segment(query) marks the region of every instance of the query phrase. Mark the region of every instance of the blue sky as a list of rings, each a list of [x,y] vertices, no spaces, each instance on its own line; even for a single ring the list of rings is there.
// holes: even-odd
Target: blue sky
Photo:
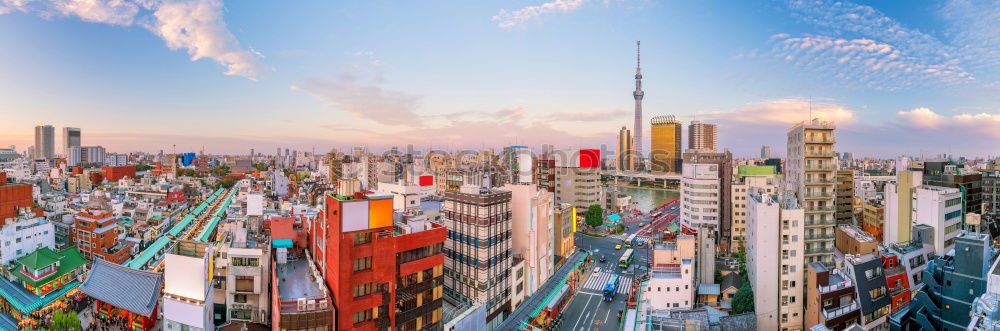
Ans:
[[[1000,155],[1000,9],[996,1],[860,2],[797,1],[755,2],[723,1],[599,1],[577,0],[409,2],[386,1],[288,2],[193,0],[80,1],[76,0],[30,1],[0,0],[0,89],[0,145],[30,146],[34,124],[83,127],[84,144],[103,145],[114,151],[196,150],[203,146],[210,152],[272,151],[276,147],[322,151],[365,144],[379,149],[390,145],[447,148],[553,144],[559,147],[589,147],[613,143],[618,127],[630,126],[636,39],[642,42],[646,126],[651,116],[672,114],[687,122],[696,119],[720,124],[720,146],[750,157],[764,144],[784,150],[785,128],[808,117],[811,103],[814,116],[838,122],[838,150],[873,156],[953,153],[973,156]]]

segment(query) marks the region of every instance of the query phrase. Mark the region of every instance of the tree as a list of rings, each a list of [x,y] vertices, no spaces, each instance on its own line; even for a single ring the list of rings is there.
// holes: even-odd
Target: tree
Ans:
[[[228,165],[221,165],[214,167],[211,171],[212,174],[216,176],[221,177],[227,175],[230,171],[230,169]]]
[[[716,284],[721,284],[722,282],[723,277],[721,272],[719,269],[715,269],[714,275],[714,279]]]
[[[231,177],[223,177],[218,183],[219,187],[228,189],[232,187],[235,183],[235,179]]]
[[[603,213],[602,209],[599,205],[595,204],[589,207],[585,214],[585,223],[593,227],[597,227],[603,224]]]
[[[75,311],[70,311],[68,314],[58,310],[53,314],[52,321],[52,330],[70,330],[75,331],[82,330],[82,326],[77,314]]]
[[[144,164],[140,164],[136,166],[136,171],[146,171],[154,169],[155,167],[151,165]]]
[[[261,172],[265,172],[268,171],[269,167],[267,164],[263,163],[255,163],[253,166],[255,169]]]
[[[754,312],[754,299],[752,289],[750,286],[749,282],[744,282],[743,286],[738,290],[734,297],[732,306],[734,315],[743,313]]]

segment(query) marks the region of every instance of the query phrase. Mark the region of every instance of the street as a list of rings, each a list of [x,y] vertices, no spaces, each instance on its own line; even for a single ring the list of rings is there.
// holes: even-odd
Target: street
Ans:
[[[619,326],[618,311],[624,310],[628,294],[633,278],[644,273],[651,257],[648,243],[640,247],[633,245],[634,257],[629,269],[618,267],[618,261],[627,248],[616,250],[615,245],[622,244],[620,237],[626,237],[639,230],[639,226],[631,223],[628,230],[623,234],[613,237],[596,238],[577,233],[575,239],[577,247],[591,250],[595,259],[603,255],[607,261],[597,262],[584,278],[583,284],[570,303],[564,311],[565,320],[559,330],[617,330]],[[612,302],[603,301],[603,289],[612,275],[620,275],[619,286]]]

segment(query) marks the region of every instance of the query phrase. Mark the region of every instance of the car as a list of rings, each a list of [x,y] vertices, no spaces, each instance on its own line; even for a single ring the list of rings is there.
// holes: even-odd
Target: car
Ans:
[[[603,263],[604,262],[606,262],[606,258],[603,254],[599,256],[599,261]]]
[[[643,247],[644,243],[645,242],[640,241],[637,243],[637,247]]]
[[[620,244],[616,245],[615,248],[616,250],[620,250],[622,247],[622,245]]]
[[[626,248],[631,248],[631,244],[629,243],[625,243],[624,246]]]

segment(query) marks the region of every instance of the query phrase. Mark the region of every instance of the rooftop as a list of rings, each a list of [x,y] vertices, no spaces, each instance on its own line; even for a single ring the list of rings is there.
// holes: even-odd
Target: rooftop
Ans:
[[[752,176],[760,176],[775,175],[775,166],[739,166],[738,169],[737,174],[739,177]]]
[[[283,264],[277,264],[275,270],[278,281],[278,287],[279,295],[283,301],[293,300],[303,298],[323,298],[327,295],[325,289],[320,286],[320,280],[314,278],[315,273],[312,265],[306,257],[302,256],[294,257],[290,256],[287,263]]]
[[[838,229],[846,234],[852,238],[860,242],[876,242],[876,239],[869,233],[865,232],[853,225],[847,224],[842,224],[838,226]]]

